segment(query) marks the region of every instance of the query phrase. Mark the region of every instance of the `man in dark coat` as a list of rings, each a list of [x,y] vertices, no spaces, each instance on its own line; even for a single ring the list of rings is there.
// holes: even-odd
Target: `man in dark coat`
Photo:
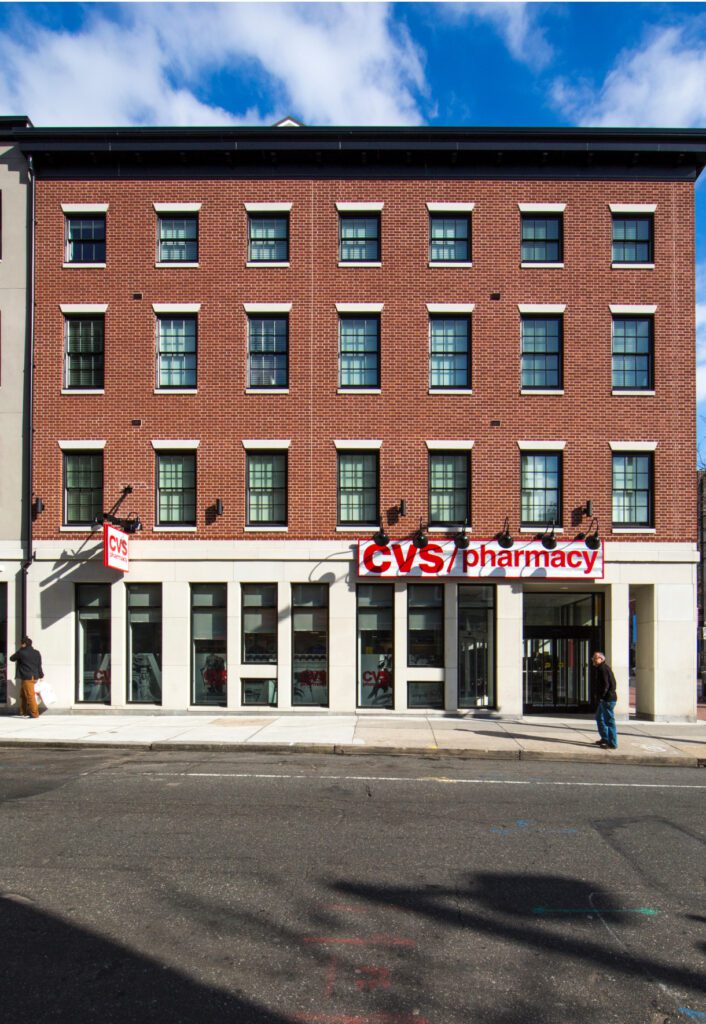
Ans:
[[[44,676],[40,652],[33,648],[31,639],[25,636],[22,640],[20,649],[10,656],[10,661],[17,663],[16,675],[20,681],[20,715],[34,719],[40,718],[35,692],[35,682]]]
[[[592,657],[592,662],[594,669],[595,688],[594,692],[598,700],[596,716],[596,721],[600,738],[597,743],[602,749],[617,749],[617,731],[614,710],[617,699],[616,682],[614,674],[602,652],[595,652]]]

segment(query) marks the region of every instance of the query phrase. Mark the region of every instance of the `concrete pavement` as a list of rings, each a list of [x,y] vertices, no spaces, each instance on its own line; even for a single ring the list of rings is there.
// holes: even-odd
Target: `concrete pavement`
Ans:
[[[38,720],[27,720],[15,714],[0,715],[0,747],[31,746],[146,749],[154,751],[185,750],[354,754],[410,754],[434,757],[481,758],[641,764],[659,766],[706,767],[706,723],[678,724],[639,722],[619,723],[619,749],[610,752],[595,746],[597,735],[593,719],[528,717],[516,721],[427,715],[294,713],[284,714],[263,709],[262,713],[191,712],[150,714],[146,713],[44,712]]]

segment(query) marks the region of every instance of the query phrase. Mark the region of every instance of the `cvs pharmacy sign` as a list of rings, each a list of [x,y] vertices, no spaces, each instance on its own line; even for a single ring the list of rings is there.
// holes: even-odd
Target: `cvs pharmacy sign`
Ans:
[[[408,540],[381,546],[371,541],[358,541],[358,576],[429,578],[441,581],[446,578],[540,579],[544,578],[582,580],[602,579],[604,574],[603,545],[596,550],[589,549],[582,541],[559,542],[556,548],[549,550],[533,539],[527,542],[518,541],[512,549],[502,548],[495,539],[470,541],[467,549],[459,549],[452,540],[431,541],[421,550]]]
[[[103,531],[104,566],[123,572],[128,571],[129,567],[128,535],[122,530],[104,522]]]

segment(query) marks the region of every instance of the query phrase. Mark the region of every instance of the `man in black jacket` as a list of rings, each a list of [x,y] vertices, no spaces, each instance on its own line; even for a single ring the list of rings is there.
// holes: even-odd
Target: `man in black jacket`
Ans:
[[[20,714],[33,719],[39,718],[39,712],[35,692],[35,682],[44,676],[40,652],[33,648],[31,639],[25,636],[22,640],[20,649],[10,656],[10,661],[17,663],[16,675],[20,681]]]
[[[602,652],[595,652],[592,657],[592,663],[594,667],[595,693],[598,700],[596,716],[596,721],[600,739],[597,743],[602,749],[617,749],[617,731],[614,712],[617,697],[615,677]]]

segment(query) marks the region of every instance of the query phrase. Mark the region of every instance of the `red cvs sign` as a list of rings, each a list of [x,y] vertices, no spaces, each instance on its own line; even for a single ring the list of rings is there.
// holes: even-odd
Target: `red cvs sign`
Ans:
[[[126,532],[104,522],[103,531],[104,566],[123,572],[127,572],[129,568],[129,559],[128,536]]]

